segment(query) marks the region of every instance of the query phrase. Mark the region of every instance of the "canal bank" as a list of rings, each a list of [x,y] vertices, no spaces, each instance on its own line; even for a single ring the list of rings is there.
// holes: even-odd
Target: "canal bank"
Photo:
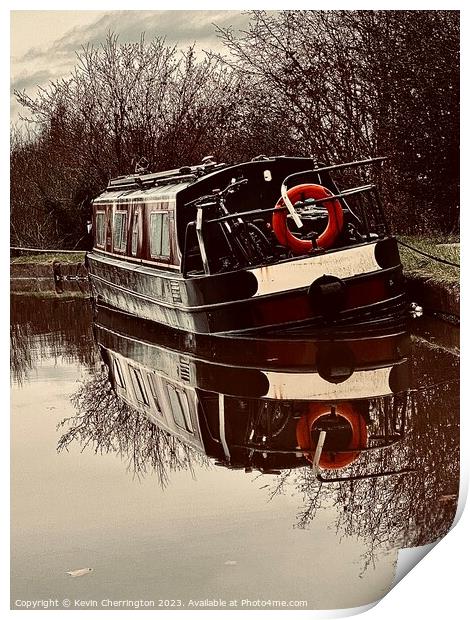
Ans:
[[[418,303],[423,309],[424,314],[431,316],[436,316],[451,323],[458,324],[460,320],[460,244],[457,237],[450,238],[438,237],[433,238],[407,237],[399,237],[400,253],[404,269],[406,288],[409,301]]]
[[[40,296],[71,295],[88,295],[89,291],[87,270],[85,266],[85,252],[76,252],[67,254],[61,253],[36,254],[31,256],[22,256],[12,257],[10,263],[10,290],[12,294],[35,294]]]
[[[409,301],[421,305],[426,315],[438,317],[454,324],[458,324],[460,320],[460,295],[459,268],[436,262],[431,259],[418,255],[408,248],[402,247],[400,251],[404,267],[406,288]],[[87,271],[85,265],[85,252],[68,253],[40,254],[29,256],[25,255],[12,258],[10,266],[11,292],[16,294],[27,293],[47,294],[51,295],[78,292],[88,293]],[[459,243],[442,243],[412,239],[411,242],[419,249],[430,251],[439,258],[458,260],[459,250]]]
[[[424,274],[405,272],[405,279],[407,295],[410,302],[415,302],[420,305],[423,309],[424,314],[437,317],[454,324],[460,323],[460,286],[459,282],[448,282],[435,279]]]

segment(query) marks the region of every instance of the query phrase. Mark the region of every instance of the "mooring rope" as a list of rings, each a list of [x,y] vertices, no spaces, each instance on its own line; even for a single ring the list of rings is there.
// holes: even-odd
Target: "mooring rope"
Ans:
[[[454,379],[445,380],[432,384],[430,384],[423,386],[415,388],[409,388],[408,390],[404,390],[405,392],[409,392],[416,393],[429,390],[444,385],[449,385],[460,382],[460,378],[456,378]]]
[[[428,253],[397,239],[397,243],[407,248],[408,249],[438,262],[452,266],[460,269],[460,264],[455,263]],[[83,250],[50,249],[32,248],[18,247],[14,246],[10,246],[10,250],[17,251],[31,252],[40,253],[71,253],[75,254],[79,253],[83,253]]]
[[[438,262],[452,266],[460,269],[460,264],[454,263],[445,259],[430,254],[421,250],[402,241],[397,239],[398,244],[399,244],[415,252],[434,260]]]
[[[29,248],[10,246],[10,250],[19,251],[29,252],[42,253],[55,253],[59,254],[66,253],[73,253],[75,254],[80,253],[84,253],[84,250],[77,250],[55,249],[47,249],[33,248]]]

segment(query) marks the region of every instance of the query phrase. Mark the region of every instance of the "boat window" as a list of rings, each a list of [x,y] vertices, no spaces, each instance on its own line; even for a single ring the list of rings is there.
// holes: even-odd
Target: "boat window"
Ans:
[[[193,429],[187,396],[184,390],[176,388],[175,386],[167,384],[167,387],[173,415],[176,425],[190,433],[193,433]]]
[[[151,395],[155,404],[156,412],[157,410],[158,414],[162,415],[158,399],[157,388],[156,384],[155,383],[155,377],[152,373],[147,373],[147,377]]]
[[[96,245],[99,246],[104,247],[105,243],[105,211],[96,211],[95,226],[96,224],[95,239]]]
[[[150,251],[152,257],[170,257],[169,221],[168,212],[152,212],[150,215]]]
[[[149,406],[149,401],[146,389],[143,380],[142,375],[140,370],[131,366],[129,366],[135,393],[137,400],[141,403]]]
[[[113,245],[115,250],[122,251],[126,251],[127,239],[127,212],[123,211],[116,211],[114,215],[114,241]]]
[[[124,378],[119,360],[118,359],[114,359],[113,365],[114,373],[114,378],[116,383],[120,388],[125,389],[125,383]]]
[[[135,210],[133,218],[132,235],[132,247],[131,249],[133,257],[137,254],[138,243],[139,231],[139,218],[140,214],[139,210]]]

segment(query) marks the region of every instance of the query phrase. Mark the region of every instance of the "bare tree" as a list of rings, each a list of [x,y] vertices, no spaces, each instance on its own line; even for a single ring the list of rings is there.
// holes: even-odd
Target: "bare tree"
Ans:
[[[127,405],[117,397],[109,382],[107,373],[103,372],[94,375],[84,382],[72,397],[72,402],[76,409],[76,415],[63,420],[58,427],[65,430],[58,442],[58,451],[66,449],[73,442],[79,443],[84,451],[90,445],[96,453],[116,453],[128,461],[128,468],[138,477],[154,472],[161,486],[167,486],[172,471],[187,470],[194,476],[193,464],[208,466],[208,460],[201,454],[182,443],[179,439],[160,429],[145,416]]]
[[[151,171],[199,161],[209,153],[219,156],[231,151],[226,140],[226,128],[231,123],[240,87],[239,78],[213,57],[198,58],[192,48],[182,52],[165,44],[163,39],[157,38],[147,43],[142,36],[138,43],[120,44],[116,35],[110,34],[103,45],[84,47],[77,57],[77,64],[70,77],[51,83],[34,97],[17,92],[18,101],[30,114],[35,123],[36,133],[24,136],[15,131],[12,140],[12,229],[17,243],[35,243],[43,247],[75,244],[83,237],[90,201],[107,183],[109,178],[134,171],[137,162],[145,158]]]
[[[427,228],[450,232],[458,228],[459,58],[459,15],[457,11],[295,11],[277,12],[253,11],[249,30],[240,34],[229,29],[219,30],[230,54],[226,61],[235,71],[248,76],[290,123],[288,140],[296,144],[298,150],[322,160],[334,162],[365,156],[390,155],[389,175],[385,177],[389,211],[399,229],[416,232]]]
[[[373,155],[391,156],[383,181],[389,213],[398,232],[451,231],[458,230],[459,14],[455,11],[294,11],[271,12],[253,11],[248,31],[218,30],[228,54],[198,56],[194,48],[180,50],[159,38],[123,44],[111,33],[102,45],[84,47],[77,55],[76,67],[68,78],[51,82],[33,97],[19,91],[15,95],[32,120],[29,131],[13,130],[11,165],[12,237],[15,243],[43,247],[76,246],[83,242],[91,198],[103,189],[110,177],[133,172],[138,162],[145,160],[151,171],[197,163],[209,153],[220,161],[237,162],[260,154],[310,155],[319,161],[335,162]]]

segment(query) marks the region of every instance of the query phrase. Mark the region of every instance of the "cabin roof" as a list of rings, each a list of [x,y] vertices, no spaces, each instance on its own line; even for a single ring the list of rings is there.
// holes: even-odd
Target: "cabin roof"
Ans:
[[[112,191],[115,189],[125,189],[144,188],[167,183],[192,182],[207,174],[223,168],[227,167],[227,164],[211,161],[194,166],[184,166],[180,168],[152,173],[141,174],[137,173],[118,177],[109,181],[107,190]]]
[[[124,204],[134,202],[168,201],[175,199],[177,193],[188,186],[189,182],[180,182],[144,188],[110,190],[108,189],[94,200],[95,204],[114,202],[118,202]]]
[[[261,166],[271,164],[284,165],[304,165],[308,167],[314,163],[310,157],[294,157],[278,156],[272,157],[258,156],[249,161],[234,164],[216,163],[212,161],[196,166],[187,166],[170,170],[148,174],[134,174],[115,178],[110,181],[106,190],[95,199],[94,203],[102,203],[118,201],[124,203],[134,201],[165,200],[174,199],[177,193],[191,186],[199,186],[200,181],[205,188],[206,180],[217,178],[221,174],[224,178],[232,170],[238,174],[243,170],[256,170]]]
[[[141,189],[146,189],[157,186],[180,183],[190,184],[195,182],[206,176],[213,175],[228,168],[237,168],[263,161],[269,162],[290,160],[292,161],[313,161],[307,157],[295,157],[277,156],[273,157],[259,156],[249,161],[232,164],[218,163],[212,161],[198,165],[188,166],[170,170],[152,173],[142,174],[137,173],[118,177],[110,180],[106,191],[107,193]]]

